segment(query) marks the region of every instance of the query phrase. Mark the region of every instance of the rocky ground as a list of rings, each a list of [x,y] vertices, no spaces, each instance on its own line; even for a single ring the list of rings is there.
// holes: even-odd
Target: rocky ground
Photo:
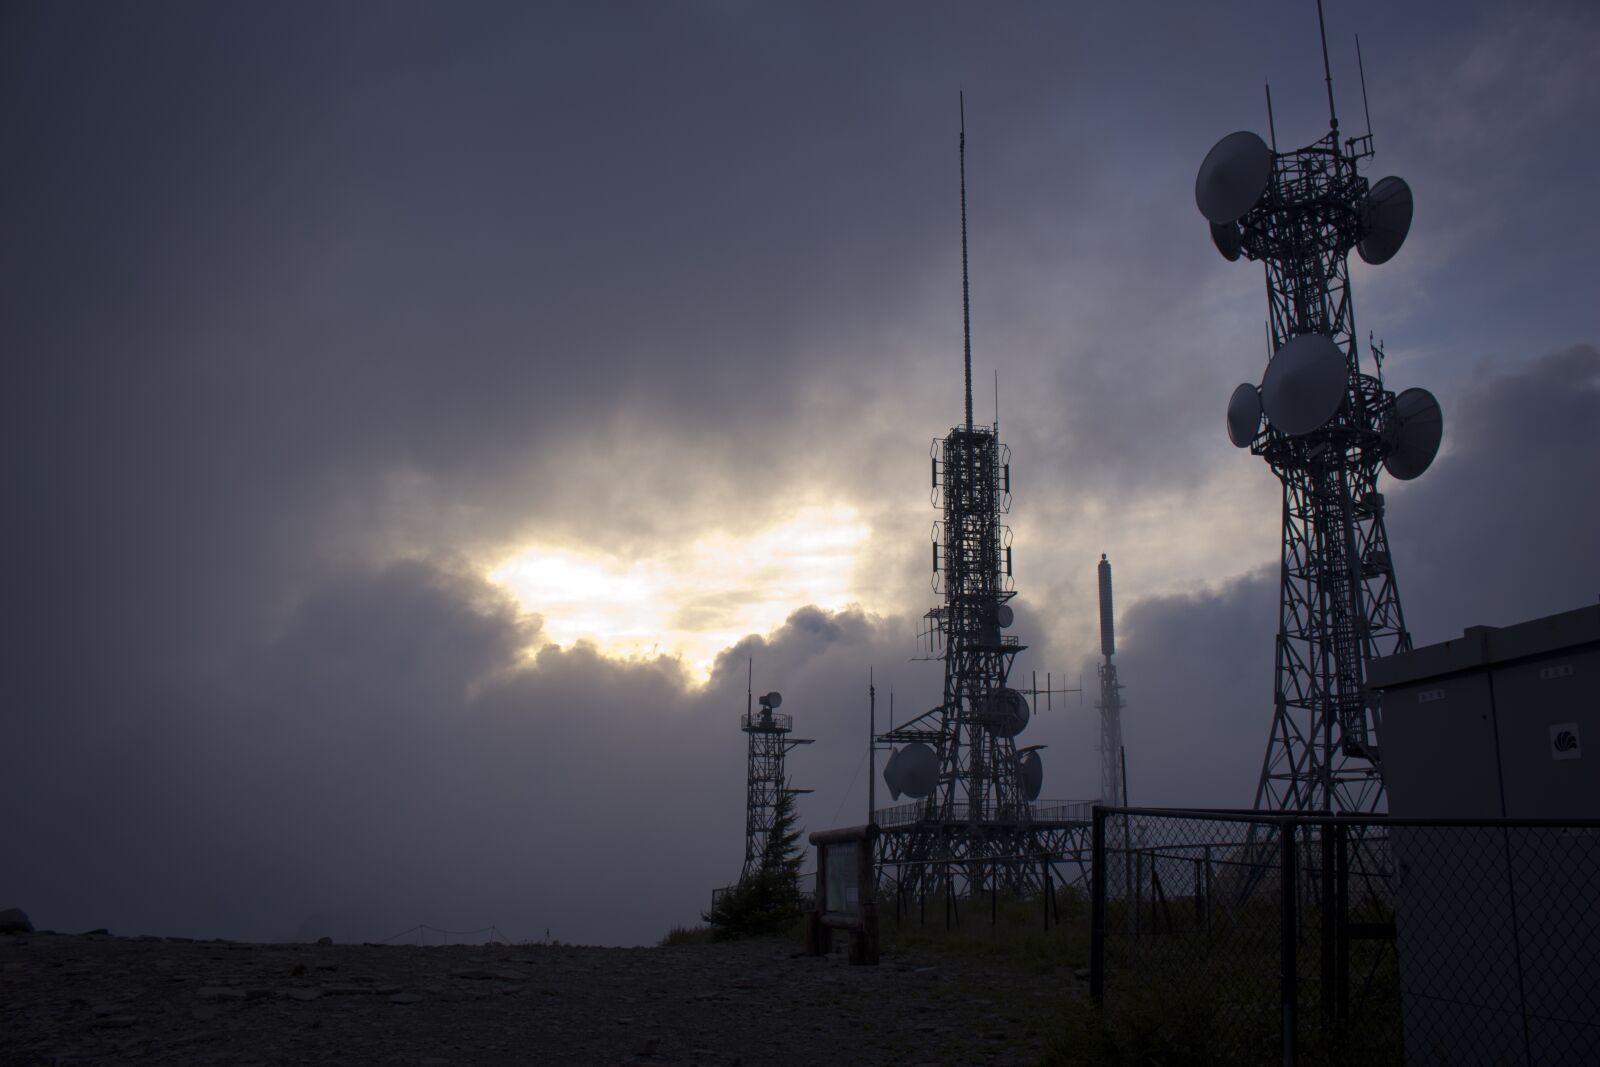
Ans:
[[[104,1063],[263,1064],[658,1064],[662,1065],[1037,1064],[1058,1003],[1076,985],[1071,972],[1045,978],[979,959],[888,953],[877,967],[850,967],[844,957],[808,958],[788,943],[760,942],[630,949],[553,946],[376,946],[264,944],[29,934],[0,937],[0,1065]]]

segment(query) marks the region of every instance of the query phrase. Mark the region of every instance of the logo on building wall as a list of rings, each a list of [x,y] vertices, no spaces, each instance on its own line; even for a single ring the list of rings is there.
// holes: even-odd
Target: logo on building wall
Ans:
[[[1549,728],[1552,760],[1578,759],[1581,755],[1581,744],[1578,723],[1573,722],[1553,725]]]

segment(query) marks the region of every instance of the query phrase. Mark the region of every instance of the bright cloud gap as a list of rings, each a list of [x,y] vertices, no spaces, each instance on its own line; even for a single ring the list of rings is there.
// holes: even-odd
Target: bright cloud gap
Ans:
[[[832,611],[863,602],[857,579],[872,530],[855,509],[845,506],[807,506],[786,521],[743,536],[717,531],[647,558],[626,559],[591,549],[538,545],[522,549],[490,571],[490,580],[509,590],[526,610],[543,617],[543,637],[563,648],[585,640],[615,659],[677,655],[702,678],[708,677],[717,654],[750,633],[765,634],[778,627],[795,610],[808,604]]]

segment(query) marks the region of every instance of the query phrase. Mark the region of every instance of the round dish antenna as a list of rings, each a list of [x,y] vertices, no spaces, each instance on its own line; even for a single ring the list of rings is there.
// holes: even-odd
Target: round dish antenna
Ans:
[[[1237,387],[1230,398],[1227,409],[1227,431],[1229,439],[1236,447],[1245,448],[1251,444],[1259,430],[1262,414],[1262,404],[1260,390],[1252,384],[1244,383]]]
[[[1266,189],[1272,173],[1272,152],[1257,134],[1247,131],[1239,131],[1225,137],[1212,148],[1203,161],[1196,179],[1195,198],[1201,214],[1214,224],[1233,223],[1258,203]]]
[[[775,691],[773,691],[758,697],[758,702],[764,707],[770,709],[775,709],[781,706],[782,702],[781,694]]]
[[[1026,799],[1031,802],[1038,798],[1042,790],[1042,761],[1037,749],[1029,749],[1019,757],[1018,775],[1021,788]]]
[[[1365,262],[1376,265],[1386,262],[1398,252],[1408,233],[1413,214],[1413,197],[1408,185],[1403,179],[1391,176],[1382,179],[1372,187],[1363,205],[1363,238],[1357,243],[1357,251]]]
[[[1346,357],[1334,342],[1324,335],[1312,333],[1296,336],[1278,350],[1268,365],[1261,388],[1261,402],[1267,418],[1275,428],[1291,436],[1303,435],[1319,428],[1333,416],[1344,402],[1347,383]]]
[[[886,764],[883,771],[883,777],[893,799],[898,800],[901,794],[902,774],[903,768],[900,758],[900,750],[895,750]]]
[[[1236,222],[1217,223],[1212,221],[1210,228],[1212,239],[1220,254],[1230,262],[1239,260],[1242,249],[1242,234]]]
[[[1442,411],[1435,397],[1427,389],[1411,388],[1401,392],[1395,399],[1389,432],[1394,442],[1392,449],[1383,461],[1385,469],[1396,479],[1409,480],[1417,477],[1431,465],[1437,453],[1442,437]]]
[[[1002,628],[1006,628],[1011,626],[1014,620],[1014,614],[1012,609],[1007,604],[1001,604],[997,606],[995,614],[996,623]]]
[[[891,758],[884,772],[885,780],[896,800],[901,793],[919,799],[924,798],[930,794],[937,783],[938,761],[934,750],[923,742],[913,742],[898,750]]]
[[[1007,739],[1014,737],[1025,729],[1030,719],[1030,710],[1026,699],[1021,693],[1009,688],[1001,688],[993,693],[985,703],[982,718],[993,734]]]

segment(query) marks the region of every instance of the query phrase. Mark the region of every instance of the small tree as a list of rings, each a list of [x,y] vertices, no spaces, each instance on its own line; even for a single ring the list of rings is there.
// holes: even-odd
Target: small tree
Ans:
[[[782,931],[799,912],[799,873],[804,859],[792,792],[785,789],[780,792],[773,810],[773,822],[768,832],[760,868],[718,897],[709,911],[702,914],[702,919],[712,926],[714,939],[725,940],[744,936],[776,934]]]
[[[774,808],[773,823],[768,833],[763,855],[762,870],[772,872],[786,893],[784,904],[792,910],[798,910],[800,868],[804,860],[804,853],[799,843],[801,832],[795,810],[794,793],[786,788],[781,790]]]

